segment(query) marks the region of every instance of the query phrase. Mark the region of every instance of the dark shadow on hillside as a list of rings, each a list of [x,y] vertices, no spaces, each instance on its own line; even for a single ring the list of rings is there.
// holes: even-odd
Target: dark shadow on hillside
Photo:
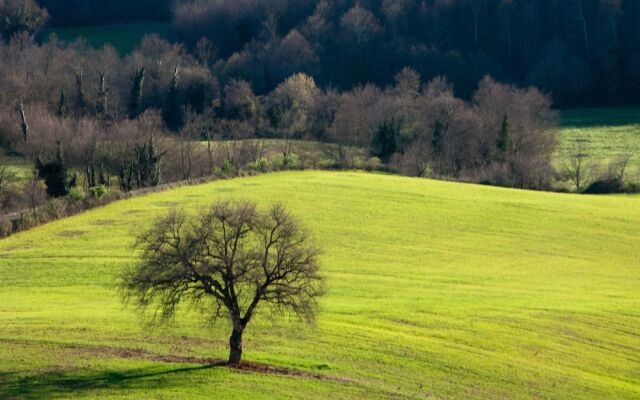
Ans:
[[[118,371],[114,370],[96,371],[45,372],[29,376],[21,376],[16,373],[0,373],[0,399],[49,399],[67,397],[73,394],[81,394],[86,391],[105,389],[111,389],[124,391],[149,388],[158,389],[167,388],[178,384],[179,378],[169,379],[172,375],[213,368],[207,365],[177,368],[167,370],[166,367],[153,367]]]
[[[575,129],[586,128],[599,128],[616,127],[640,124],[640,107],[612,107],[610,108],[582,109],[565,111],[561,116],[561,124],[563,128],[571,128]]]

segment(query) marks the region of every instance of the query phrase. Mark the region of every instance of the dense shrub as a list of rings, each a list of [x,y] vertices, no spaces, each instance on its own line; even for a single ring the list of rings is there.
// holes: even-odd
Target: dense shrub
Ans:
[[[94,186],[89,188],[89,191],[92,197],[96,199],[101,199],[109,192],[109,188],[105,185],[97,185],[99,186]]]
[[[621,193],[624,191],[624,187],[621,181],[617,179],[606,179],[595,181],[588,186],[584,191],[585,194],[608,194]]]
[[[62,197],[68,195],[72,189],[77,185],[77,178],[72,172],[62,153],[61,146],[59,145],[54,159],[48,162],[43,162],[39,157],[36,161],[36,166],[39,175],[45,182],[47,189],[47,194],[52,197]]]
[[[0,221],[0,237],[3,237],[1,238],[7,237],[11,235],[13,231],[13,224],[11,220],[7,219],[3,219],[1,220]]]
[[[86,196],[85,192],[81,189],[77,187],[75,187],[70,190],[68,195],[70,199],[74,201],[79,202],[85,199],[87,197]]]

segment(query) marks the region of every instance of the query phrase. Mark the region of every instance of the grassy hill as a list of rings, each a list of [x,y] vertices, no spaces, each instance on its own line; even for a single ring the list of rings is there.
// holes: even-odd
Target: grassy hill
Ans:
[[[0,398],[133,398],[148,399],[201,398],[268,399],[275,398],[502,398],[606,399],[640,397],[640,198],[627,196],[599,197],[530,192],[364,173],[288,172],[180,188],[116,203],[0,241]],[[246,332],[245,359],[321,374],[325,379],[241,372],[189,362],[188,357],[226,357],[228,330],[225,323],[210,328],[190,314],[177,319],[171,327],[152,330],[141,323],[135,310],[122,308],[114,280],[121,268],[133,261],[132,235],[170,207],[180,205],[192,210],[224,197],[283,202],[305,221],[325,250],[322,264],[328,288],[316,326],[301,328],[285,319],[274,324],[259,318]]]
[[[575,143],[579,141],[583,143],[583,149],[589,162],[601,165],[605,168],[607,163],[617,157],[630,155],[631,157],[628,174],[631,179],[638,181],[640,177],[640,107],[619,107],[613,108],[578,109],[566,111],[562,113],[559,143],[556,159],[557,163],[561,165],[563,158],[575,154],[576,148]]]

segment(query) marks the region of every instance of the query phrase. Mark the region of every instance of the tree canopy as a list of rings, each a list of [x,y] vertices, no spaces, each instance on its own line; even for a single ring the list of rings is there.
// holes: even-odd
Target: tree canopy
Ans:
[[[195,216],[189,216],[181,211],[172,211],[139,236],[138,247],[141,251],[140,262],[126,271],[123,277],[122,287],[125,297],[133,300],[143,308],[152,308],[164,319],[172,317],[181,303],[188,303],[198,308],[206,318],[228,317],[231,327],[229,364],[236,364],[241,361],[243,332],[259,309],[270,319],[277,313],[291,313],[307,321],[313,320],[323,288],[318,257],[320,251],[311,241],[301,224],[281,205],[273,205],[266,211],[259,210],[255,204],[220,202]]]

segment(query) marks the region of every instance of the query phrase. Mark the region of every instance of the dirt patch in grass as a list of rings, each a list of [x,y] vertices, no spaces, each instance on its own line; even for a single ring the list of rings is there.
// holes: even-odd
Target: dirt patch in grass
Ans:
[[[72,230],[68,230],[70,231],[64,231],[59,233],[59,236],[64,237],[70,238],[77,237],[81,236],[87,233],[86,231]]]
[[[159,202],[152,203],[154,204],[154,205],[162,207],[175,207],[179,205],[179,202],[163,201]]]
[[[119,221],[110,219],[100,219],[92,222],[91,224],[95,226],[103,226],[114,225],[119,223]]]
[[[133,209],[135,210],[130,210],[123,212],[123,215],[135,215],[144,214],[144,212],[143,210]]]

